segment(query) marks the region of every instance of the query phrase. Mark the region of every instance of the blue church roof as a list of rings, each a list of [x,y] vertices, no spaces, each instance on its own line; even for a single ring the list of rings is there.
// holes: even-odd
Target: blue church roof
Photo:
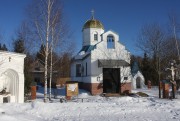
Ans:
[[[88,46],[83,46],[81,50],[80,49],[79,53],[83,51],[86,52],[90,52],[95,49],[96,49],[96,45],[86,45]]]
[[[139,63],[135,61],[134,63],[133,61],[131,72],[133,76],[139,71],[140,71],[138,64]]]

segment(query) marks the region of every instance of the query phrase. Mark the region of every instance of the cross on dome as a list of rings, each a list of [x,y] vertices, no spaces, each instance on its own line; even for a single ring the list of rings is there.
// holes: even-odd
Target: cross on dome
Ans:
[[[94,18],[94,11],[92,8],[91,13],[92,16],[91,19],[90,19],[87,21],[86,22],[84,25],[82,30],[86,29],[87,28],[97,28],[105,30],[104,29],[104,28],[101,22],[98,20]]]
[[[94,10],[93,9],[91,10],[92,18],[94,21]]]

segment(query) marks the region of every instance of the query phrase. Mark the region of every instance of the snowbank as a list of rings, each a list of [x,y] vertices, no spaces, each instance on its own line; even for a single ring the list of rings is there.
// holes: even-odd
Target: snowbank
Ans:
[[[111,97],[91,96],[87,93],[81,90],[79,97],[86,98],[82,103],[80,100],[78,100],[65,103],[60,103],[58,99],[54,99],[54,103],[43,103],[42,94],[40,91],[38,94],[38,99],[35,101],[30,103],[18,104],[14,103],[8,104],[0,104],[0,121],[67,121],[65,120],[72,121],[120,121],[118,120],[125,121],[180,121],[180,99],[168,100],[170,99],[158,99],[157,95],[159,94],[157,89],[148,90],[144,90],[133,90],[137,92],[142,91],[147,93],[151,96],[147,97]],[[59,97],[63,96],[63,89],[61,89],[61,94],[59,91]]]

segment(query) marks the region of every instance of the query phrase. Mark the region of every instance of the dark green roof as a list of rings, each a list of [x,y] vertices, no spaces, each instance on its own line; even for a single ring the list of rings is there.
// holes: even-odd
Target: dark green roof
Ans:
[[[104,29],[104,27],[101,22],[95,19],[90,19],[92,20],[88,20],[85,24],[84,23],[83,30],[87,28],[99,28]]]
[[[98,67],[111,68],[115,66],[127,66],[125,67],[129,66],[129,63],[124,60],[118,60],[108,59],[110,60],[102,59],[98,59]]]
[[[96,49],[96,45],[86,45],[88,46],[83,46],[79,53],[83,51],[86,52],[90,52],[95,49]]]

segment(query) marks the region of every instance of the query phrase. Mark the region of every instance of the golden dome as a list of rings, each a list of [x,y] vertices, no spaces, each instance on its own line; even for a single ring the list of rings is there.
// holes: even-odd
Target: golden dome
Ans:
[[[92,20],[88,20],[85,24],[84,23],[83,30],[87,28],[99,28],[104,29],[104,27],[101,22],[95,19],[90,19]]]

